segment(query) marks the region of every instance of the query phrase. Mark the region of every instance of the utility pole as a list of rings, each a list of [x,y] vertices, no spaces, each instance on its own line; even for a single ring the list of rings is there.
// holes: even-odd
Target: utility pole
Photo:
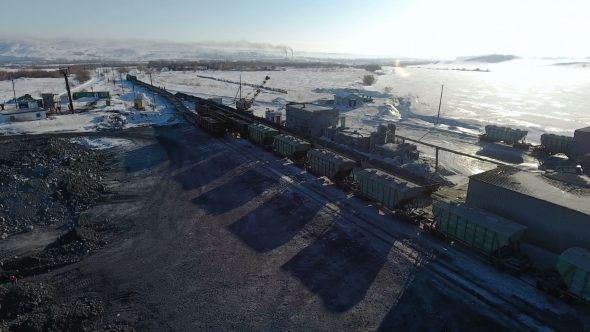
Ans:
[[[72,98],[68,80],[68,77],[69,67],[68,67],[64,69],[60,69],[60,73],[62,73],[63,74],[65,79],[67,92],[68,94],[70,109],[72,114],[74,114],[74,110]]]
[[[15,109],[18,108],[17,100],[16,96],[14,83],[14,79],[12,79],[13,92],[14,94]]]
[[[154,111],[155,107],[156,100],[155,97],[155,92],[152,88],[153,98],[152,108]],[[151,74],[151,70],[149,73],[150,81],[150,85],[153,86],[152,76]]]
[[[439,121],[440,113],[441,106],[443,93],[444,87],[444,85],[442,85],[441,88],[441,94],[439,104],[437,119],[436,125],[438,125]]]

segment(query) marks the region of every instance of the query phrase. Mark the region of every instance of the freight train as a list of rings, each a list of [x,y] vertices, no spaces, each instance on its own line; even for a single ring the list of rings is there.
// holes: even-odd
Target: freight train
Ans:
[[[148,90],[159,94],[170,102],[187,121],[216,136],[224,135],[227,131],[248,139],[283,157],[290,158],[294,164],[305,168],[312,174],[330,178],[341,188],[352,191],[355,195],[377,203],[386,210],[394,210],[395,216],[421,228],[427,233],[443,238],[447,237],[462,243],[487,256],[492,265],[515,276],[526,271],[534,275],[538,288],[565,301],[577,300],[590,304],[590,251],[579,248],[570,248],[559,256],[556,268],[540,272],[534,272],[531,268],[534,262],[527,257],[519,253],[519,240],[526,231],[526,227],[462,203],[457,203],[441,200],[434,203],[432,209],[432,218],[425,212],[414,209],[417,198],[430,192],[425,186],[412,183],[378,169],[358,167],[361,163],[326,149],[314,148],[313,140],[306,140],[303,134],[296,133],[278,124],[239,110],[207,100],[179,92],[175,94],[143,82],[131,75],[127,75],[127,80]],[[196,114],[192,112],[182,103],[181,99],[195,103]]]

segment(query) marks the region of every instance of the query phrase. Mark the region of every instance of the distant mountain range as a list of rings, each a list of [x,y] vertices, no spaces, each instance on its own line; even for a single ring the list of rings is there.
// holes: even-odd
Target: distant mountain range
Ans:
[[[513,59],[517,59],[521,58],[515,55],[510,55],[490,54],[492,55],[471,56],[457,57],[455,61],[477,62],[488,63],[496,63],[513,60]]]

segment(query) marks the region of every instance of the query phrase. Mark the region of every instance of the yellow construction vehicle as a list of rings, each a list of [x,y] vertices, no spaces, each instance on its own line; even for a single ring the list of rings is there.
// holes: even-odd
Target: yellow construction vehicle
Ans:
[[[241,77],[240,80],[240,86],[239,88],[240,98],[236,103],[236,108],[237,110],[248,111],[251,107],[257,96],[261,91],[262,88],[270,78],[269,76],[266,76],[264,80],[260,86],[259,85],[253,97],[249,100],[245,99],[249,96],[246,96],[246,98],[242,98],[241,93]]]

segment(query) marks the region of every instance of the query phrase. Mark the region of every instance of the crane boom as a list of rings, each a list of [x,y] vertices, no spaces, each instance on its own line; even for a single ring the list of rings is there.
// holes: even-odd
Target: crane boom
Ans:
[[[253,96],[250,100],[246,101],[245,98],[241,98],[240,100],[236,102],[236,108],[239,110],[246,110],[250,109],[255,99],[261,91],[263,87],[270,78],[269,76],[266,76],[262,83],[258,88]]]

